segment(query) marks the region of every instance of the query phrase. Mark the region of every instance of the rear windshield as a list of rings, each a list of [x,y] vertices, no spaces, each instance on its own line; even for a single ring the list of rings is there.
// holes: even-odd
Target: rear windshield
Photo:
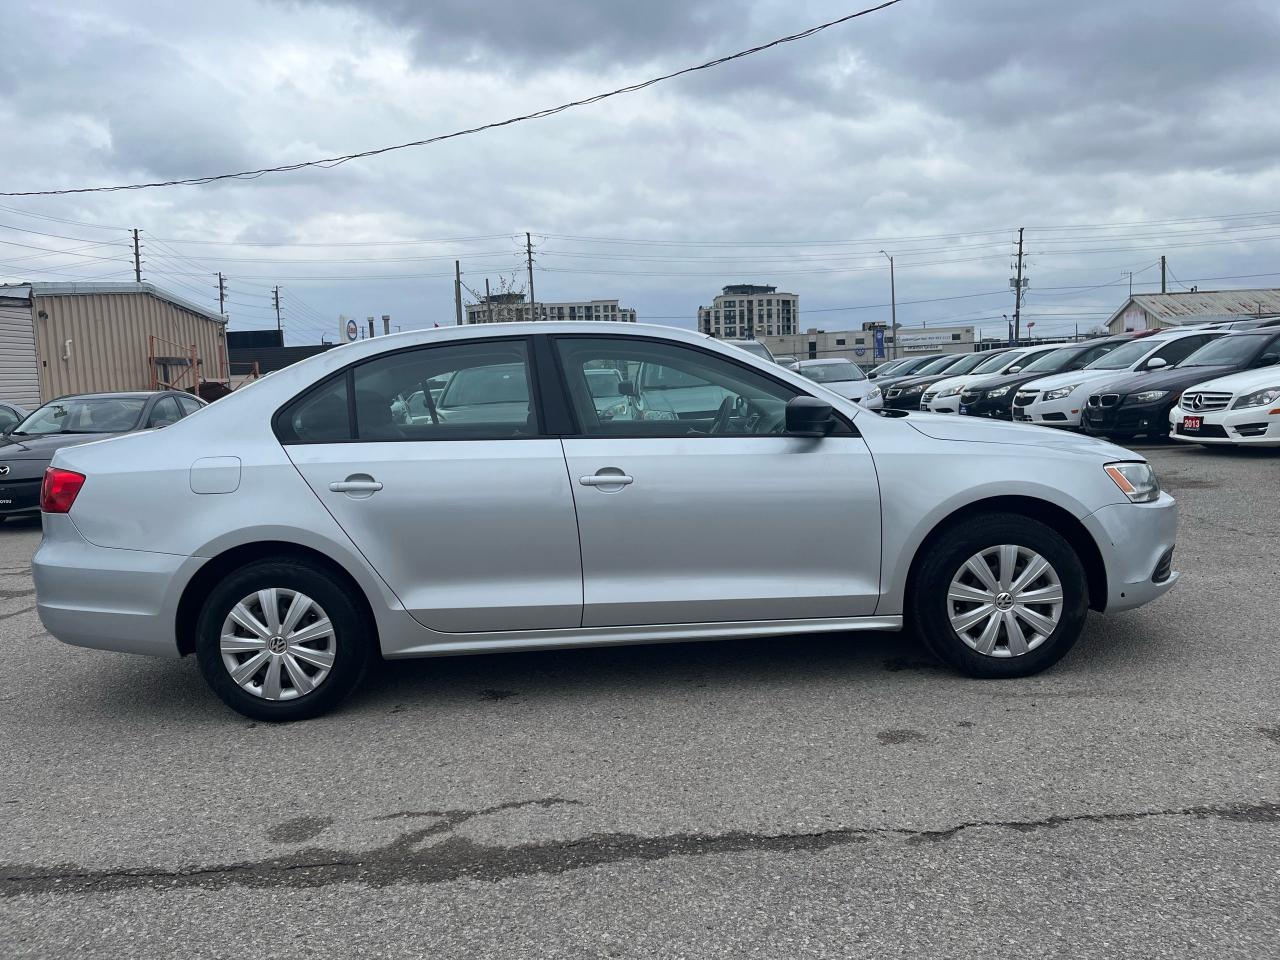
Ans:
[[[856,381],[867,379],[857,364],[847,361],[839,363],[827,363],[806,365],[801,367],[799,371],[802,375],[811,380],[820,383]]]

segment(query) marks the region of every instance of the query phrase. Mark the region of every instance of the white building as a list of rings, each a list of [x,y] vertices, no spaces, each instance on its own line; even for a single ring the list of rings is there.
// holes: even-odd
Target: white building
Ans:
[[[635,309],[620,307],[618,299],[569,302],[537,302],[537,317],[533,313],[522,292],[495,294],[482,298],[480,302],[466,305],[466,324],[527,321],[533,319],[546,321],[581,320],[597,320],[636,323],[637,315]]]
[[[828,331],[811,328],[803,333],[759,337],[774,356],[793,356],[799,359],[846,358],[866,368],[894,356],[895,346],[891,332],[885,330],[884,355],[877,359],[875,351],[875,334],[873,329],[837,331]],[[975,327],[966,326],[942,326],[919,329],[900,328],[896,356],[900,358],[928,353],[969,353],[975,349]]]
[[[743,284],[725,286],[710,307],[700,306],[698,312],[698,329],[702,332],[718,338],[731,339],[762,339],[766,337],[792,335],[799,330],[799,298],[797,294],[777,292],[776,287]]]

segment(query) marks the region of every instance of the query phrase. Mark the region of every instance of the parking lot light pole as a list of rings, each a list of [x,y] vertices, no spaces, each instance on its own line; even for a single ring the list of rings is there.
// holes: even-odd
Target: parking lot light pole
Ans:
[[[897,359],[898,346],[897,337],[896,308],[896,288],[894,266],[894,257],[883,250],[878,251],[888,259],[890,268],[891,290],[891,321],[890,328],[892,335],[892,359]]]

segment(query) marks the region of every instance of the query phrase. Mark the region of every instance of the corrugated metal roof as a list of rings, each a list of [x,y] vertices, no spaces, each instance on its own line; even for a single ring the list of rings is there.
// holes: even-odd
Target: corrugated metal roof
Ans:
[[[1132,305],[1140,306],[1148,315],[1164,324],[1175,325],[1238,319],[1243,316],[1270,315],[1280,313],[1280,288],[1214,291],[1138,294],[1132,296],[1111,316],[1112,322]]]
[[[32,296],[65,296],[107,294],[148,294],[219,323],[226,324],[226,318],[210,310],[149,283],[120,282],[110,283],[99,282],[87,283],[63,282],[27,282],[15,284],[0,284],[0,296],[11,296],[28,299]]]

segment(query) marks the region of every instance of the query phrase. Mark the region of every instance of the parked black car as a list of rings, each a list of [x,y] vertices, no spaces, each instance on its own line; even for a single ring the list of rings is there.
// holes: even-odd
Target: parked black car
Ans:
[[[1165,436],[1169,430],[1169,414],[1184,390],[1199,383],[1241,371],[1280,364],[1280,329],[1262,328],[1254,330],[1234,331],[1207,344],[1168,370],[1150,372],[1108,383],[1090,395],[1082,414],[1082,427],[1086,433],[1125,440],[1144,435]]]
[[[12,402],[5,401],[0,403],[0,436],[10,431],[22,420],[30,414],[28,410]]]
[[[946,355],[938,353],[933,353],[892,360],[881,363],[867,373],[868,379],[876,381],[878,385],[883,383],[913,375],[926,364]]]
[[[205,406],[204,402],[189,394],[176,391],[149,391],[143,392],[90,394],[64,397],[45,404],[30,414],[0,439],[0,518],[39,514],[40,492],[45,470],[58,449],[136,431],[167,426]]]
[[[877,381],[884,394],[884,406],[888,408],[910,410],[918,410],[922,393],[927,386],[951,376],[960,374],[962,364],[969,370],[993,354],[979,353],[964,354],[944,354],[921,366],[914,375]]]
[[[1018,387],[1037,379],[1059,373],[1081,369],[1131,338],[1118,336],[1068,345],[1036,358],[1018,371],[966,389],[960,395],[959,414],[1007,420],[1012,420],[1012,403]]]

